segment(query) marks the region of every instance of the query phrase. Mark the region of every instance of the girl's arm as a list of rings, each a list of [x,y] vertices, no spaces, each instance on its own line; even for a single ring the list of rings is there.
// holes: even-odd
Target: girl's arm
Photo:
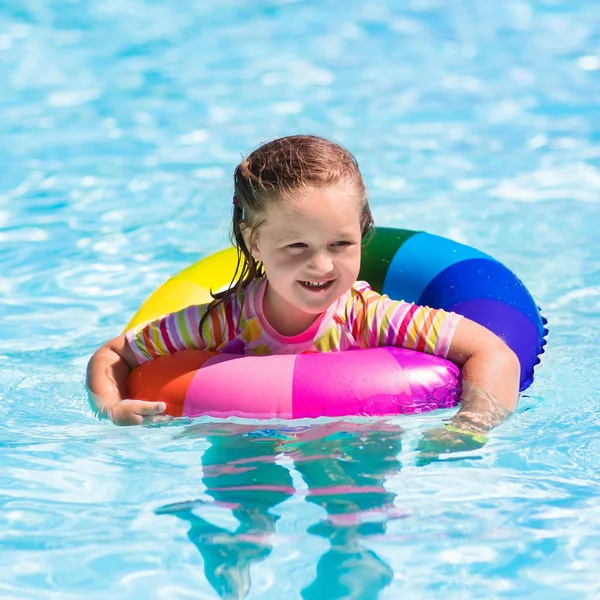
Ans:
[[[520,364],[514,352],[499,338],[484,327],[463,317],[458,323],[450,344],[450,348],[447,357],[461,367],[463,384],[462,403],[458,412],[445,427],[425,432],[418,445],[419,453],[417,464],[423,466],[437,460],[440,454],[451,452],[470,451],[482,447],[487,441],[486,435],[489,430],[505,421],[517,407],[520,376]]]
[[[371,290],[366,283],[359,289],[368,307],[364,321],[367,341],[372,345],[397,345],[409,348],[424,348],[426,352],[439,355],[448,348],[446,357],[461,368],[463,383],[462,406],[449,427],[475,433],[484,433],[505,420],[517,406],[520,375],[520,365],[516,356],[504,342],[488,329],[466,318],[427,307],[392,300]],[[357,320],[356,314],[365,314],[348,309],[347,312]]]
[[[90,403],[97,414],[110,418],[115,424],[126,425],[141,424],[144,417],[162,413],[166,408],[165,403],[136,400],[127,400],[127,380],[131,370],[146,360],[188,348],[205,348],[206,344],[199,331],[199,322],[209,305],[193,305],[146,323],[140,328],[136,328],[111,340],[100,348],[92,357],[88,366],[87,386],[90,392]],[[203,332],[210,340],[213,334],[208,320],[203,328]],[[223,317],[218,313],[221,323],[220,332],[225,330]]]
[[[132,425],[142,423],[144,416],[151,416],[164,412],[166,405],[162,402],[152,402],[127,400],[127,380],[131,370],[139,364],[126,339],[125,333],[109,341],[96,351],[89,361],[87,371],[87,385],[89,392],[89,398],[92,408],[100,417],[109,418],[117,425]]]
[[[127,400],[127,379],[132,370],[144,361],[189,348],[205,348],[206,344],[199,331],[200,319],[207,309],[209,304],[192,305],[144,324],[141,328],[137,327],[112,339],[94,353],[88,365],[87,382],[91,407],[101,417],[107,417],[117,425],[138,425],[143,422],[144,418],[164,412],[166,408],[165,402],[149,402],[142,400]],[[208,320],[202,331],[211,340],[214,336]],[[221,323],[220,331],[225,331],[223,320],[218,312]]]
[[[451,421],[451,427],[479,434],[484,434],[507,419],[517,406],[520,380],[520,363],[514,352],[496,335],[484,327],[468,319],[464,318],[459,321],[451,341],[447,358],[462,368],[463,391],[461,408]]]

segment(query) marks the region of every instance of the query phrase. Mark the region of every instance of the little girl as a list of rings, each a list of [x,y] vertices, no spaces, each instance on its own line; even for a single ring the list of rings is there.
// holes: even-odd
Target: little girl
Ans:
[[[517,357],[497,336],[482,326],[456,314],[392,300],[371,290],[366,283],[356,281],[360,267],[361,247],[373,224],[362,177],[354,157],[345,148],[322,138],[304,135],[281,138],[263,145],[249,155],[235,170],[232,229],[239,262],[232,286],[209,304],[192,306],[136,328],[107,342],[93,355],[88,366],[88,385],[95,410],[121,425],[137,424],[165,410],[164,403],[127,400],[126,380],[131,370],[144,361],[191,347],[236,354],[270,354],[338,351],[392,345],[417,349],[447,358],[461,367],[465,391],[460,410],[447,428],[451,432],[480,434],[503,420],[517,405],[520,369]]]

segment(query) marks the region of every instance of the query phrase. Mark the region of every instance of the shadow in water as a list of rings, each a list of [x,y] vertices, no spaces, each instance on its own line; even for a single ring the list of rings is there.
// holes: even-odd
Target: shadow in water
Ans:
[[[156,514],[170,514],[189,523],[188,536],[202,554],[206,578],[222,598],[243,599],[250,591],[250,566],[270,555],[278,517],[272,509],[295,493],[289,470],[275,461],[283,455],[291,459],[307,485],[306,500],[324,510],[323,519],[308,528],[308,533],[325,538],[330,547],[319,559],[314,580],[301,591],[301,596],[308,600],[335,599],[375,599],[392,580],[393,571],[385,561],[363,543],[371,536],[384,535],[387,521],[404,516],[394,505],[394,495],[384,488],[386,478],[399,470],[400,464],[396,456],[401,449],[401,428],[383,422],[358,423],[338,421],[304,427],[264,427],[231,423],[203,424],[190,427],[182,435],[206,438],[211,446],[202,454],[203,482],[214,502],[198,500],[168,505],[158,509]],[[230,513],[239,523],[232,532],[230,527],[216,525],[207,518],[217,508]]]

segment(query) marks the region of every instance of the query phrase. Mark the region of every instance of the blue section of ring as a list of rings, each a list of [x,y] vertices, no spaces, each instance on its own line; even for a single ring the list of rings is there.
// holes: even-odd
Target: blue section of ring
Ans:
[[[492,258],[480,251],[445,238],[422,232],[411,237],[398,249],[389,266],[383,285],[383,292],[393,299],[418,303],[425,289],[435,277],[454,263],[474,258],[483,258],[496,262]]]
[[[521,390],[526,389],[533,381],[533,369],[544,349],[547,330],[538,308],[530,293],[516,275],[502,264],[483,252],[447,239],[422,232],[410,237],[397,251],[390,263],[383,285],[383,292],[393,298],[463,314],[493,331],[511,347],[518,357],[521,364]]]
[[[466,260],[452,265],[439,274],[427,285],[417,303],[451,310],[458,304],[473,299],[492,299],[513,307],[520,311],[532,321],[543,336],[543,326],[537,306],[530,294],[523,284],[507,267],[496,261],[486,258]]]

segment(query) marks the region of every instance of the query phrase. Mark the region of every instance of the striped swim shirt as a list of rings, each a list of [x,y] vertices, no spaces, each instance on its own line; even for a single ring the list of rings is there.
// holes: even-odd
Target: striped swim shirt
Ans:
[[[185,349],[195,348],[228,353],[252,355],[291,354],[338,351],[383,346],[397,346],[446,357],[454,331],[461,317],[457,314],[401,301],[393,300],[372,290],[366,282],[359,281],[319,316],[308,329],[296,336],[282,336],[270,325],[264,316],[262,308],[267,282],[265,277],[253,281],[242,291],[225,303],[218,305],[204,322],[200,333],[199,322],[210,304],[193,305],[136,327],[126,333],[126,339],[140,363]]]

